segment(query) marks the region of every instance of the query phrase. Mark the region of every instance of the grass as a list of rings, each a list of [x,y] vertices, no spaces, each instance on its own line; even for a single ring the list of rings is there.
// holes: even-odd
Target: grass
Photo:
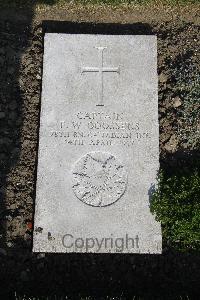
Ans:
[[[62,5],[70,3],[77,4],[81,4],[85,5],[90,4],[101,4],[118,5],[122,4],[141,5],[153,5],[151,6],[168,5],[175,6],[195,4],[200,4],[200,0],[0,0],[0,7],[22,7],[22,8],[35,6],[36,4],[41,5],[46,5],[50,6],[57,5]]]
[[[143,5],[150,4],[155,5],[164,4],[175,5],[179,4],[186,5],[191,4],[200,3],[200,0],[73,0],[70,2],[76,3],[91,4],[95,3],[99,4],[103,3],[104,4],[110,4],[123,3],[139,5]],[[68,3],[71,1],[61,0],[38,0],[37,2],[39,3],[52,5],[55,4],[63,4]]]

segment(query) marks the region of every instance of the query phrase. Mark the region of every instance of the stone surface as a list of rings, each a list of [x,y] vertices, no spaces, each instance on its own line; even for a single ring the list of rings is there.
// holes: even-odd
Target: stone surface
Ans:
[[[180,97],[178,97],[178,96],[174,98],[173,101],[173,106],[176,108],[182,105],[182,103]]]
[[[74,170],[73,169],[74,181],[75,181],[72,187],[76,196],[83,202],[93,206],[106,206],[112,204],[118,200],[124,193],[127,185],[127,173],[124,169],[124,166],[118,162],[116,158],[112,155],[108,153],[102,152],[91,152],[82,157],[76,164]]]
[[[44,46],[44,64],[38,161],[34,237],[33,252],[46,252],[145,253],[161,253],[162,247],[161,227],[150,212],[150,199],[156,183],[156,177],[159,166],[159,141],[158,118],[156,47],[156,36],[127,36],[89,35],[46,34]]]

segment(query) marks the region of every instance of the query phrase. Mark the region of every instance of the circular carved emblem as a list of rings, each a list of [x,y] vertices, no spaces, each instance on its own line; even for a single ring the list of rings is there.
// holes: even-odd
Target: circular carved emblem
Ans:
[[[73,190],[77,198],[89,205],[99,207],[107,206],[112,204],[118,200],[124,193],[126,188],[127,182],[127,173],[124,167],[114,156],[109,153],[103,152],[91,152],[80,158],[75,164],[73,171],[74,184],[73,185]]]

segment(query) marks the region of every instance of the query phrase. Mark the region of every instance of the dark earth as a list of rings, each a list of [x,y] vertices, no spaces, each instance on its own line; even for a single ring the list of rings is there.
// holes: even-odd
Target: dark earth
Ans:
[[[126,255],[72,254],[32,254],[32,237],[35,191],[40,104],[43,51],[43,38],[45,32],[134,34],[156,34],[158,38],[159,111],[160,137],[160,157],[161,167],[170,171],[174,168],[180,168],[185,165],[190,166],[193,157],[199,158],[200,140],[200,114],[199,93],[200,89],[199,64],[199,51],[200,47],[198,13],[197,9],[180,13],[169,12],[166,17],[161,9],[154,12],[134,11],[126,9],[115,9],[112,14],[102,7],[89,9],[71,6],[68,10],[50,10],[33,13],[33,9],[21,10],[0,10],[0,223],[0,299],[14,299],[14,293],[36,296],[66,295],[71,299],[79,299],[88,295],[96,299],[106,299],[106,297],[121,297],[121,299],[134,299],[133,295],[144,297],[141,299],[200,299],[200,255],[191,251],[177,252],[164,244],[163,255]]]

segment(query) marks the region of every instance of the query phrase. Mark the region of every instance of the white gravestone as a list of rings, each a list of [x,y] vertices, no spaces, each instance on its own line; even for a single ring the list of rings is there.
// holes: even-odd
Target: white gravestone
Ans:
[[[107,35],[55,34],[45,34],[43,80],[40,125],[34,233],[33,252],[83,252],[106,253],[161,253],[162,249],[161,227],[150,211],[151,194],[156,184],[156,178],[159,167],[159,139],[157,85],[157,45],[155,36]]]

